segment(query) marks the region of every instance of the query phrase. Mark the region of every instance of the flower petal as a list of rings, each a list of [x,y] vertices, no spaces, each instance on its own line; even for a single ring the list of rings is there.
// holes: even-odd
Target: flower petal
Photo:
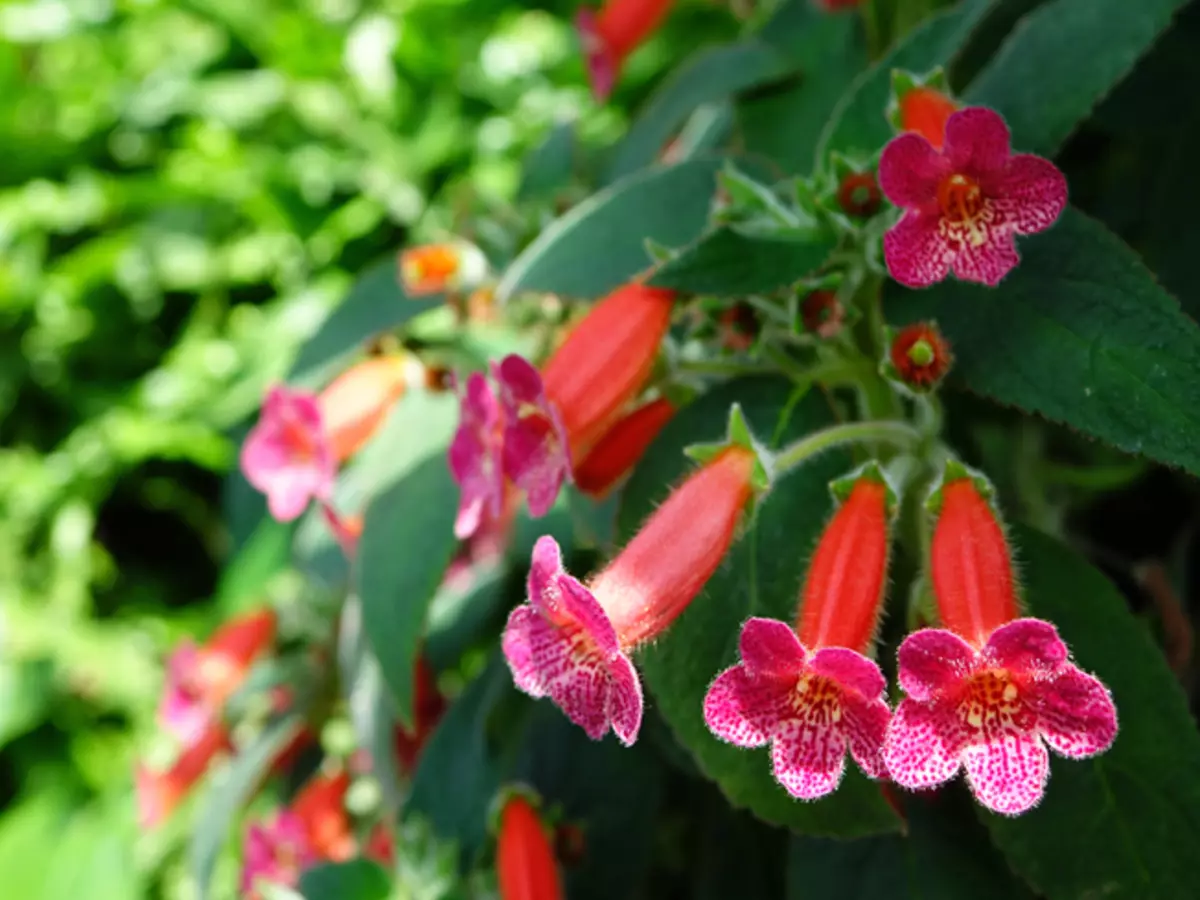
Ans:
[[[559,547],[551,536],[543,536],[535,543],[527,585],[528,603],[556,624],[572,623],[583,629],[602,655],[609,657],[621,652],[614,628],[605,611],[589,590],[563,569]]]
[[[779,727],[782,721],[793,714],[790,699],[795,687],[795,680],[753,675],[745,665],[736,665],[719,674],[710,686],[704,701],[704,717],[709,730],[718,738],[741,747],[750,748],[764,746]]]
[[[1068,659],[1068,649],[1052,623],[1033,618],[1023,618],[1006,623],[995,630],[989,638],[983,652],[988,663],[1008,670],[1017,675],[1048,675],[1058,670]]]
[[[838,683],[843,689],[855,692],[867,700],[878,699],[886,688],[886,680],[876,663],[856,651],[841,647],[826,647],[815,653],[810,664],[813,673],[827,677]]]
[[[1086,758],[1106,751],[1113,744],[1118,728],[1117,714],[1111,695],[1105,685],[1097,678],[1069,665],[1053,679],[1036,685],[1028,702],[1037,713],[1039,730],[1050,748],[1061,755],[1074,759]]]
[[[887,778],[887,770],[883,758],[882,750],[892,713],[885,702],[879,698],[866,699],[847,693],[842,697],[842,722],[850,752],[856,762],[865,774],[874,779]]]
[[[516,687],[534,698],[546,697],[548,681],[558,670],[569,664],[561,659],[570,649],[569,644],[562,640],[557,628],[535,609],[523,604],[512,609],[502,636],[502,648]]]
[[[1037,804],[1043,796],[1049,773],[1049,762],[1047,750],[1037,735],[1011,731],[1004,731],[990,742],[969,747],[963,751],[963,761],[969,786],[978,801],[993,812],[1013,816],[1026,812]]]
[[[961,242],[953,260],[953,270],[956,277],[961,280],[995,286],[1014,268],[1019,264],[1020,258],[1015,246],[1012,232],[998,227],[988,227],[983,241],[975,242],[966,239]]]
[[[901,689],[913,700],[920,702],[930,700],[943,692],[957,687],[976,665],[977,654],[969,644],[953,632],[942,629],[923,629],[909,635],[900,646],[898,653],[899,674],[898,679]]]
[[[978,180],[1001,170],[1009,159],[1011,151],[1010,132],[1003,118],[993,110],[983,107],[968,107],[951,115],[947,121],[943,151],[954,171],[959,172]]]
[[[953,778],[960,767],[959,748],[948,745],[945,735],[953,735],[956,726],[952,719],[952,711],[945,706],[915,702],[905,698],[897,707],[890,720],[883,748],[883,761],[891,778],[903,787],[916,790],[935,787]]]
[[[923,288],[943,280],[948,275],[955,253],[940,232],[940,214],[936,212],[924,212],[910,211],[894,226],[885,233],[883,242],[885,261],[889,272],[896,281],[909,287]]]
[[[948,164],[944,157],[934,149],[924,137],[915,133],[904,133],[892,139],[883,150],[878,169],[878,179],[881,190],[894,205],[906,208],[922,208],[936,203],[939,184],[949,172]]]
[[[279,521],[291,521],[301,514],[311,498],[327,498],[331,492],[336,468],[323,428],[319,408],[313,395],[280,385],[271,389],[264,401],[259,420],[247,436],[240,453],[240,466],[248,482],[267,496],[269,512]]]
[[[796,719],[788,723],[785,730],[775,735],[772,748],[772,764],[775,777],[788,793],[800,799],[811,800],[826,796],[838,787],[845,771],[846,740],[840,729],[832,723],[818,725],[812,721]]]
[[[740,634],[739,645],[741,658],[753,674],[778,677],[797,676],[804,668],[807,654],[794,630],[785,623],[770,618],[752,617],[744,623]]]
[[[461,491],[460,503],[454,533],[462,540],[477,532],[486,517],[496,518],[500,515],[504,490],[501,454],[500,407],[486,379],[481,373],[473,373],[468,379],[460,404],[460,423],[448,451],[448,465]]]
[[[503,468],[506,475],[526,493],[531,514],[538,517],[546,514],[552,506],[563,483],[571,478],[571,465],[567,435],[557,408],[547,398],[541,376],[531,364],[520,356],[514,354],[506,357],[498,364],[493,364],[493,373],[499,385],[501,403],[504,409]]]
[[[997,175],[982,180],[981,185],[1005,223],[1019,234],[1030,234],[1042,231],[1054,224],[1066,206],[1068,195],[1067,181],[1061,171],[1050,161],[1031,154],[1020,154],[1012,156]]]
[[[619,740],[626,746],[632,745],[636,740],[642,720],[644,703],[642,690],[637,672],[629,658],[625,654],[621,653],[609,661],[609,673],[611,681],[608,702],[608,713],[613,731]]]

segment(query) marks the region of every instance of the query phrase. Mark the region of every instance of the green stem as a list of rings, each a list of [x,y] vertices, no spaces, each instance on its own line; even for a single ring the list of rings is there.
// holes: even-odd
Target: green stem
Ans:
[[[904,449],[915,449],[921,444],[921,434],[907,422],[899,420],[874,420],[839,424],[808,435],[780,451],[773,459],[771,468],[774,476],[779,477],[824,451],[844,444],[864,442],[884,443]]]

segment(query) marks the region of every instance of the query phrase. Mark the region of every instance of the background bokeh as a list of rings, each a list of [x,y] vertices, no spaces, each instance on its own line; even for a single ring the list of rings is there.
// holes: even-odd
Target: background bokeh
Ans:
[[[173,863],[181,821],[153,835],[138,835],[130,774],[137,754],[154,751],[154,714],[166,648],[186,633],[204,634],[232,611],[290,587],[283,574],[289,529],[262,521],[259,498],[225,485],[244,428],[269,382],[285,374],[297,348],[345,293],[356,271],[410,241],[446,237],[464,220],[504,222],[520,186],[521,159],[563,120],[577,120],[581,144],[599,146],[619,135],[632,108],[671,59],[709,38],[735,34],[736,22],[716,3],[685,4],[666,29],[631,60],[614,101],[600,109],[589,96],[571,24],[574,2],[512,3],[505,0],[33,0],[0,7],[0,563],[0,893],[25,900],[183,896],[182,864]]]

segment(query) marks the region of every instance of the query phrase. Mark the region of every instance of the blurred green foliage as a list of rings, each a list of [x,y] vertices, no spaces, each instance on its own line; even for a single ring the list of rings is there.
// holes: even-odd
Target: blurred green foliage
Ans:
[[[362,268],[408,241],[441,238],[481,208],[502,217],[520,187],[521,159],[563,120],[574,120],[584,148],[607,144],[624,129],[627,109],[669,60],[733,22],[712,4],[689,8],[631,62],[615,102],[598,109],[588,93],[570,21],[575,3],[467,0],[33,0],[0,6],[0,551],[0,862],[5,896],[28,898],[179,896],[181,863],[169,863],[164,879],[146,880],[179,835],[137,836],[131,790],[134,751],[151,736],[164,650],[182,634],[211,627],[217,605],[249,600],[286,546],[278,529],[257,532],[253,557],[217,580],[217,566],[246,535],[221,523],[221,479],[235,461],[238,429]],[[257,520],[257,498],[244,518],[248,532]]]

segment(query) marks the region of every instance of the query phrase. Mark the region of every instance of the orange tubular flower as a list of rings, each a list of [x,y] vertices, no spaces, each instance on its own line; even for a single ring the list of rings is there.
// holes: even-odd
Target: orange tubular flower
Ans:
[[[486,259],[479,249],[466,241],[456,240],[449,242],[412,247],[401,251],[398,258],[399,277],[405,292],[413,298],[472,286],[483,280],[488,268]]]
[[[228,734],[222,724],[213,722],[179,755],[170,769],[158,772],[139,766],[135,772],[135,789],[140,827],[147,829],[155,827],[168,817],[205,773],[214,758],[229,747]]]
[[[582,460],[644,386],[652,371],[659,348],[669,326],[675,297],[675,292],[632,283],[619,288],[597,303],[572,331],[542,368],[542,379],[546,396],[558,408],[570,447],[570,458]]]
[[[662,23],[673,4],[673,0],[610,0],[598,13],[584,8],[578,13],[577,24],[586,57],[589,76],[594,95],[602,102],[610,94],[624,59],[635,49]]]
[[[950,116],[959,109],[958,104],[948,96],[932,88],[926,87],[914,87],[903,95],[899,101],[900,126],[903,131],[920,133],[936,149],[941,149],[944,141],[946,124]]]
[[[344,799],[350,784],[349,772],[342,770],[333,775],[317,774],[300,790],[290,805],[290,811],[298,817],[304,826],[310,845],[320,858],[335,861],[345,861],[356,853],[356,845],[352,832],[349,817],[344,806]]]
[[[576,469],[574,475],[577,486],[583,491],[597,497],[604,496],[637,462],[676,411],[666,398],[658,398],[639,407],[617,422],[594,447]]]
[[[501,813],[496,858],[500,900],[561,900],[564,896],[561,878],[550,842],[539,818],[527,799],[516,793],[507,799]]]
[[[367,359],[353,366],[341,374],[320,393],[317,400],[330,449],[336,462],[343,463],[356,454],[384,422],[396,401],[400,399],[411,381],[424,378],[423,369],[416,360],[399,354]]]

